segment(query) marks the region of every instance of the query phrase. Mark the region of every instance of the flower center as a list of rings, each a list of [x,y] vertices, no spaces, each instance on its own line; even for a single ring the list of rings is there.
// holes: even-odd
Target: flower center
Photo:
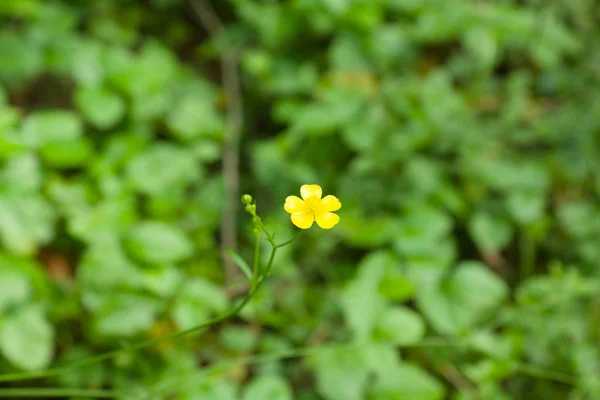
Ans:
[[[322,207],[320,199],[315,198],[311,198],[307,203],[311,211],[315,212],[319,211]]]

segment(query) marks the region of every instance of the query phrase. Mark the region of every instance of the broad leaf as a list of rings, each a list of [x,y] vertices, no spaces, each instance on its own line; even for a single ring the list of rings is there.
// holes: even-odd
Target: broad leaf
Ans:
[[[407,364],[401,364],[399,367],[393,368],[378,376],[370,392],[372,393],[374,399],[381,400],[403,400],[407,399],[414,400],[440,400],[444,398],[445,392],[444,386],[440,384],[437,380],[418,367]]]
[[[408,345],[418,343],[424,337],[425,331],[425,325],[420,315],[406,307],[398,306],[393,306],[386,309],[378,319],[375,331],[377,335],[388,340],[392,340],[395,344],[402,345]]]
[[[417,292],[418,305],[434,328],[439,332],[445,334],[455,334],[468,329],[472,327],[502,302],[508,294],[508,289],[506,284],[485,266],[476,262],[464,262],[457,266],[448,278],[435,282],[428,286],[423,285]]]
[[[75,94],[76,103],[86,119],[97,128],[102,129],[107,129],[115,126],[123,117],[126,111],[124,102],[120,96],[105,89],[97,88],[87,88],[83,87]]]
[[[45,313],[41,307],[36,305],[27,305],[18,309],[13,313],[3,314],[0,318],[0,349],[5,357],[14,364],[19,367],[28,370],[32,370],[44,368],[50,364],[54,351],[54,329],[46,317]]]
[[[501,250],[507,246],[512,238],[513,233],[511,226],[508,221],[500,217],[491,215],[484,212],[478,212],[472,216],[469,222],[469,229],[472,236],[480,249],[484,252],[496,252]]]
[[[173,225],[156,221],[148,221],[136,224],[131,230],[125,241],[128,251],[137,259],[141,261],[158,264],[178,262],[189,257],[193,252],[194,248],[193,244],[183,231]]]
[[[242,398],[244,400],[292,400],[293,398],[291,389],[285,380],[278,376],[260,376],[248,384]]]
[[[172,309],[172,316],[174,320],[181,329],[187,329],[200,324],[206,322],[211,315],[224,312],[227,308],[228,304],[228,300],[222,288],[211,282],[200,278],[195,278],[187,281],[181,289]]]

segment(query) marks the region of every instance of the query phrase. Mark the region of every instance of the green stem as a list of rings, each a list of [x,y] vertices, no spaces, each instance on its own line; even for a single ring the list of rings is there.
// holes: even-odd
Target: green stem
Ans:
[[[543,379],[554,381],[573,386],[577,386],[575,377],[570,376],[561,372],[553,371],[542,368],[535,365],[523,363],[519,363],[516,370],[523,374],[538,378]]]
[[[0,375],[0,382],[18,381],[46,377],[56,376],[74,369],[101,362],[115,357],[122,353],[138,351],[161,343],[170,340],[175,340],[186,336],[195,334],[208,327],[223,321],[237,314],[241,311],[254,295],[261,285],[263,281],[259,281],[253,290],[251,290],[243,300],[234,308],[225,314],[183,331],[176,332],[157,338],[143,341],[126,349],[122,349],[114,350],[71,363],[68,366],[53,368],[37,372],[26,372]]]
[[[304,357],[316,354],[319,352],[331,350],[346,351],[358,351],[362,350],[369,345],[388,345],[403,348],[434,348],[461,347],[466,344],[451,339],[439,338],[425,339],[419,343],[409,344],[400,344],[393,341],[382,341],[336,344],[296,348],[288,349],[278,352],[245,357],[239,360],[227,361],[208,368],[208,371],[230,365],[231,366],[256,364],[264,362],[274,361]]]
[[[267,264],[262,274],[253,276],[253,281],[250,290],[244,299],[234,308],[228,312],[189,329],[169,334],[158,338],[146,340],[131,346],[126,349],[119,349],[111,351],[77,361],[63,367],[59,367],[35,372],[27,372],[6,374],[0,375],[0,382],[18,381],[56,376],[74,369],[101,362],[115,357],[122,353],[138,351],[170,340],[175,340],[187,336],[195,334],[204,329],[210,326],[221,322],[229,318],[238,314],[248,303],[260,288],[271,271],[277,249],[282,246],[291,243],[293,239],[283,244],[278,246],[271,240],[272,247],[270,256]],[[258,258],[255,253],[255,271],[258,271]],[[259,236],[258,234],[255,252],[259,252]],[[271,237],[269,233],[267,237]]]
[[[305,230],[300,230],[293,238],[287,241],[282,243],[275,246],[277,248],[283,247],[289,244],[298,238],[304,231]]]
[[[258,286],[259,285],[261,285],[266,279],[270,273],[272,264],[277,250],[277,246],[273,246],[275,247],[272,247],[271,253],[266,267],[263,273],[259,278]]]
[[[260,217],[259,218],[256,214],[252,214],[254,218],[253,219],[255,222],[265,234],[268,240],[272,247],[276,247],[276,245],[274,241],[274,236],[267,230]]]
[[[76,389],[62,388],[8,388],[4,389],[0,389],[0,398],[19,398],[34,397],[38,398],[67,397],[79,397],[102,398],[120,398],[119,394],[113,391]]]
[[[252,280],[253,278],[253,285],[256,281],[256,277],[258,276],[259,272],[259,266],[260,250],[260,246],[261,232],[259,231],[256,235],[255,247],[254,250],[253,271]]]
[[[239,357],[238,359],[221,361],[214,364],[206,368],[202,371],[201,376],[215,376],[215,371],[224,371],[239,366],[255,365],[260,363],[287,360],[312,356],[325,351],[338,351],[351,352],[364,350],[367,345],[386,345],[395,346],[401,348],[414,348],[457,347],[464,346],[465,342],[459,342],[455,340],[443,338],[430,338],[414,344],[400,344],[393,341],[360,342],[342,343],[338,343],[314,346],[292,348],[266,354],[261,354]],[[158,390],[162,395],[171,394],[170,391],[175,390],[181,390],[186,387],[184,379],[180,378],[173,378],[173,380]]]
[[[455,338],[433,337],[412,344],[398,343],[394,341],[356,342],[346,343],[342,343],[286,349],[278,352],[274,352],[241,357],[237,359],[218,362],[205,369],[202,374],[204,376],[214,376],[215,371],[224,371],[235,367],[253,365],[268,362],[279,361],[312,356],[324,351],[345,351],[349,352],[362,350],[369,345],[387,345],[396,347],[401,349],[414,348],[442,348],[461,347],[468,346],[468,343]],[[519,363],[517,366],[517,371],[523,374],[575,386],[575,378],[566,374],[555,371],[549,370],[527,363]],[[180,390],[186,386],[181,378],[175,378],[159,391],[164,394],[175,389]]]

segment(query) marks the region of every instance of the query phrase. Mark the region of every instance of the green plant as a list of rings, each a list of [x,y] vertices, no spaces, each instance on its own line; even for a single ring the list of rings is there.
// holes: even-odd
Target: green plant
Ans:
[[[600,236],[600,113],[597,39],[600,25],[594,1],[340,0],[233,0],[229,1],[171,0],[107,0],[102,2],[21,0],[0,2],[0,395],[11,397],[31,395],[198,399],[405,399],[600,399],[598,240]],[[279,238],[295,234],[282,200],[307,182],[318,183],[343,201],[339,224],[330,233],[312,229],[278,252],[277,267],[236,318],[228,319],[195,337],[163,341],[237,307],[237,289],[223,261],[240,265],[240,276],[259,276],[242,261],[271,255],[255,239],[254,230],[233,226],[240,244],[237,254],[223,258],[221,234],[231,231],[231,198],[236,191],[255,193],[264,223]],[[37,376],[48,377],[19,383],[13,378]],[[85,359],[98,361],[65,370]],[[154,345],[136,353],[136,343]]]

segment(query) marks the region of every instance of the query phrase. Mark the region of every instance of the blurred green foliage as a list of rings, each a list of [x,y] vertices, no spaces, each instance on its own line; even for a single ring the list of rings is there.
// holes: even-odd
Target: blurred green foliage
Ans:
[[[0,373],[40,370],[194,326],[226,310],[233,301],[226,290],[217,237],[224,194],[220,165],[228,99],[222,88],[219,60],[225,42],[239,49],[245,116],[241,172],[243,189],[257,197],[259,211],[282,239],[295,232],[281,206],[304,183],[317,183],[342,200],[341,222],[332,232],[313,229],[278,254],[272,278],[239,317],[193,338],[163,343],[143,352],[129,353],[32,384],[67,387],[121,389],[130,398],[281,400],[409,400],[600,399],[600,46],[600,16],[594,0],[428,0],[236,0],[212,2],[227,28],[217,38],[209,36],[188,2],[181,0],[130,0],[77,1],[7,0],[0,4]],[[240,223],[241,255],[252,258],[252,231]]]

